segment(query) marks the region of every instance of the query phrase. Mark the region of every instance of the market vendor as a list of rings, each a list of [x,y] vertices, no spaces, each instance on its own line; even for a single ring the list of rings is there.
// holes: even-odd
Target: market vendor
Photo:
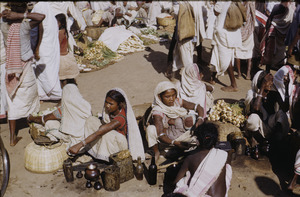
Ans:
[[[105,161],[109,161],[109,156],[120,151],[124,150],[129,149],[133,160],[137,160],[137,157],[141,157],[142,161],[145,159],[144,150],[142,140],[138,126],[131,106],[124,91],[118,88],[110,90],[106,95],[105,101],[102,114],[102,118],[101,122],[97,117],[92,116],[87,119],[85,124],[84,131],[84,139],[79,142],[68,149],[71,154],[76,154],[83,148],[91,155],[95,158],[100,159]]]
[[[181,149],[185,149],[189,148],[188,143],[190,143],[194,140],[191,136],[190,128],[195,124],[196,127],[200,125],[204,122],[204,110],[200,105],[189,102],[183,99],[177,97],[177,90],[174,84],[168,81],[164,81],[159,83],[155,89],[154,94],[154,101],[152,107],[151,117],[149,120],[149,125],[146,130],[147,134],[148,146],[152,148],[155,154],[156,162],[159,158],[160,152],[159,153],[158,143],[162,142],[171,145],[173,145]],[[196,115],[188,115],[188,110],[195,110],[198,114],[198,118],[196,118]]]
[[[251,90],[248,91],[245,101],[246,108],[246,112],[249,116],[246,123],[246,131],[248,131],[250,135],[252,148],[253,147],[259,144],[262,144],[264,150],[264,142],[268,139],[272,140],[272,142],[280,142],[287,134],[289,130],[289,125],[288,118],[286,113],[289,107],[288,108],[289,97],[288,93],[284,96],[285,98],[283,101],[280,96],[276,96],[278,92],[274,91],[273,79],[273,75],[264,71],[258,71],[254,77],[251,86]],[[288,80],[286,77],[284,84],[285,87],[288,87]]]

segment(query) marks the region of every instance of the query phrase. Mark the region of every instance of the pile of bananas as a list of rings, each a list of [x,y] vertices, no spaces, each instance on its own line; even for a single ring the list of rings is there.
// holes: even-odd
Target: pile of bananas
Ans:
[[[242,127],[245,121],[245,118],[243,114],[242,113],[242,108],[240,108],[238,104],[231,104],[231,105],[227,103],[223,100],[218,100],[216,104],[216,105],[213,106],[212,111],[209,115],[208,118],[208,120],[215,121],[227,122],[232,124],[238,127]]]

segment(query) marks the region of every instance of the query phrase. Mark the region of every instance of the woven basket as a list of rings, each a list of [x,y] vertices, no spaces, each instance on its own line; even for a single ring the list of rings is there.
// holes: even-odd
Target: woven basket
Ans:
[[[173,18],[168,17],[162,18],[157,17],[157,23],[158,25],[166,27],[167,26],[174,26],[176,23],[175,19]]]
[[[32,142],[26,146],[25,151],[25,168],[29,171],[36,173],[48,173],[55,172],[60,169],[62,168],[64,160],[65,160],[69,157],[68,156],[66,152],[66,145],[64,144],[59,143],[54,145],[48,146],[41,146],[37,145],[33,142]]]
[[[87,36],[91,37],[93,40],[97,40],[100,36],[101,35],[101,31],[100,27],[96,27],[88,26],[90,27],[86,27]]]

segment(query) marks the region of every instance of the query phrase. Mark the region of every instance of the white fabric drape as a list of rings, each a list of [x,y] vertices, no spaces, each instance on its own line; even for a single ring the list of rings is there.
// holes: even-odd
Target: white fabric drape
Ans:
[[[39,96],[40,96],[41,100],[51,100],[49,99],[57,100],[61,98],[62,91],[60,85],[58,73],[59,72],[60,58],[60,50],[58,34],[58,26],[57,21],[51,7],[48,2],[38,2],[34,7],[32,11],[38,13],[45,14],[45,18],[43,21],[43,35],[41,44],[39,50],[40,60],[37,61],[35,70],[37,78]]]
[[[126,109],[127,129],[127,139],[130,152],[133,159],[133,160],[137,160],[137,158],[139,155],[143,161],[145,158],[144,149],[140,132],[132,107],[125,93],[122,89],[118,88],[114,88],[110,90],[114,90],[117,91],[122,94],[125,99],[126,105]],[[105,107],[103,107],[102,116],[105,123],[109,123],[110,121],[109,114],[106,112]]]
[[[173,83],[172,83],[168,81],[163,81],[158,84],[154,91],[154,100],[152,106],[152,111],[158,111],[163,113],[170,118],[173,118],[182,117],[188,114],[186,109],[182,107],[170,106],[165,105],[161,100],[159,94],[165,91],[170,89],[174,89],[176,92],[177,93],[178,91]]]

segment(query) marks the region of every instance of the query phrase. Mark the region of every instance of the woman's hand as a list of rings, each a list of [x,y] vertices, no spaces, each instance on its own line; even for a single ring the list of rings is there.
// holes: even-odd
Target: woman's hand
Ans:
[[[74,145],[68,149],[68,152],[72,154],[77,154],[81,148],[82,147],[82,143],[81,142]]]
[[[268,92],[270,91],[273,84],[273,75],[269,73],[270,74],[267,74],[264,78],[261,86],[262,92],[262,96],[265,97],[266,97]]]

